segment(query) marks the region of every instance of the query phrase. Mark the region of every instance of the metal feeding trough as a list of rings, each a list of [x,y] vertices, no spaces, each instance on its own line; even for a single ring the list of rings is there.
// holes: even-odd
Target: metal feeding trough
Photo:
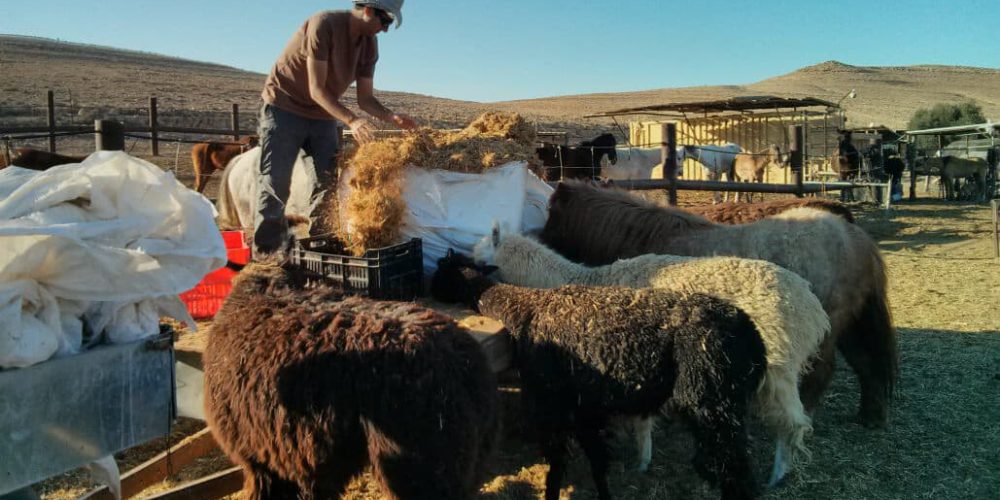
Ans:
[[[174,369],[173,331],[161,327],[160,333],[154,337],[130,343],[100,346],[77,355],[51,360],[23,369],[0,371],[0,458],[0,496],[22,489],[54,475],[83,466],[97,459],[168,434],[176,413]]]

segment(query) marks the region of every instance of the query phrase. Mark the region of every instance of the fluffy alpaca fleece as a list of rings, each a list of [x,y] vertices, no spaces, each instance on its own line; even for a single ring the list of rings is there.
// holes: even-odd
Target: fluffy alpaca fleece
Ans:
[[[589,267],[571,262],[535,240],[505,231],[495,225],[492,235],[481,240],[475,247],[474,256],[477,263],[498,266],[497,275],[501,281],[515,285],[539,288],[552,288],[569,284],[597,286],[649,287],[685,293],[700,293],[730,302],[748,314],[764,342],[767,352],[767,373],[756,400],[756,411],[777,438],[777,449],[770,483],[774,485],[781,480],[797,453],[807,453],[803,437],[812,429],[799,397],[798,381],[808,362],[830,330],[829,320],[820,302],[811,291],[808,282],[790,271],[765,261],[728,257],[698,258],[649,254],[598,267]],[[639,469],[645,470],[649,462],[648,435],[638,439],[643,444]],[[647,433],[649,425],[639,425],[639,429]]]
[[[278,265],[252,264],[238,275],[231,294],[216,318],[205,354],[205,403],[207,419],[214,436],[230,459],[244,468],[248,498],[339,498],[350,481],[370,463],[386,498],[474,498],[495,439],[497,402],[495,379],[477,342],[451,319],[415,304],[346,298],[327,288],[299,289],[294,276]]]
[[[725,224],[742,224],[751,223],[767,217],[773,216],[794,208],[805,207],[824,210],[844,218],[847,222],[854,223],[854,218],[849,208],[845,205],[836,201],[819,198],[785,198],[787,199],[749,203],[737,203],[729,202],[712,205],[706,205],[684,208],[689,212],[700,215],[713,222]]]
[[[571,260],[589,265],[606,265],[621,259],[650,253],[691,256],[730,256],[765,260],[780,265],[807,280],[829,316],[832,330],[812,362],[813,369],[803,377],[800,387],[801,398],[807,410],[816,409],[833,375],[838,347],[857,374],[861,388],[860,420],[867,425],[878,426],[885,425],[899,367],[897,339],[888,304],[886,269],[878,248],[864,230],[831,213],[807,208],[796,208],[750,224],[722,225],[676,208],[659,206],[621,190],[603,188],[580,182],[567,181],[559,184],[550,199],[548,219],[539,240]]]
[[[665,405],[692,425],[696,443],[695,468],[703,478],[721,483],[722,499],[753,499],[756,489],[747,446],[746,418],[751,400],[761,384],[766,364],[764,344],[747,315],[732,305],[712,297],[652,289],[568,286],[550,290],[525,288],[493,282],[469,257],[451,254],[440,260],[432,282],[432,295],[445,302],[465,302],[484,315],[500,320],[515,339],[515,358],[527,407],[532,408],[543,453],[551,466],[546,479],[546,500],[557,500],[566,462],[566,439],[575,434],[589,460],[600,499],[611,499],[607,481],[608,451],[601,435],[612,416],[649,417]]]

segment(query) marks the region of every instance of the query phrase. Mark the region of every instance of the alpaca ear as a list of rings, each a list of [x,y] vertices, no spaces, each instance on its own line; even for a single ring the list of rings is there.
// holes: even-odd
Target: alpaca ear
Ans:
[[[494,220],[492,229],[491,234],[491,239],[493,247],[498,247],[500,243],[500,221]]]
[[[449,248],[446,255],[447,258],[453,258],[455,257],[455,253],[453,248]]]

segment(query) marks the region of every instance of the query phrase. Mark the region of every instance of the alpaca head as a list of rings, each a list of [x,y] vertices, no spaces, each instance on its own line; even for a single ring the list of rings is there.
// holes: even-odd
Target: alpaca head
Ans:
[[[447,303],[467,302],[473,304],[480,284],[487,276],[497,270],[496,266],[486,265],[477,265],[472,258],[449,249],[446,256],[438,260],[437,265],[438,267],[432,278],[431,293],[436,300]]]
[[[298,267],[291,263],[283,256],[276,254],[254,262],[242,268],[233,281],[233,288],[231,294],[253,296],[261,294],[271,294],[286,290],[299,289],[304,286],[304,278]]]
[[[490,235],[483,238],[475,245],[473,252],[473,258],[476,264],[483,266],[496,266],[496,252],[508,230],[502,229],[499,221],[494,221],[492,227]]]

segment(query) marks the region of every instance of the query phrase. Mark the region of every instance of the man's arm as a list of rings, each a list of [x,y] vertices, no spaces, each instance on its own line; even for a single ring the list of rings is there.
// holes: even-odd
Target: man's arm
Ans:
[[[339,99],[330,92],[325,85],[328,72],[327,62],[316,60],[310,57],[307,61],[307,67],[309,78],[309,87],[310,97],[325,110],[342,122],[348,125],[353,135],[360,143],[364,143],[374,138],[375,127],[366,119],[356,115],[349,109],[339,102]]]
[[[333,95],[326,87],[326,82],[328,74],[328,62],[314,59],[310,56],[307,60],[308,82],[310,95],[311,99],[334,117],[346,124],[351,124],[349,123],[358,117],[349,109],[341,104],[338,98]]]
[[[417,127],[415,120],[407,115],[393,112],[384,106],[374,95],[374,87],[373,78],[366,78],[362,77],[357,79],[356,84],[358,105],[362,110],[383,121],[387,122],[394,123],[401,128],[408,129]]]

